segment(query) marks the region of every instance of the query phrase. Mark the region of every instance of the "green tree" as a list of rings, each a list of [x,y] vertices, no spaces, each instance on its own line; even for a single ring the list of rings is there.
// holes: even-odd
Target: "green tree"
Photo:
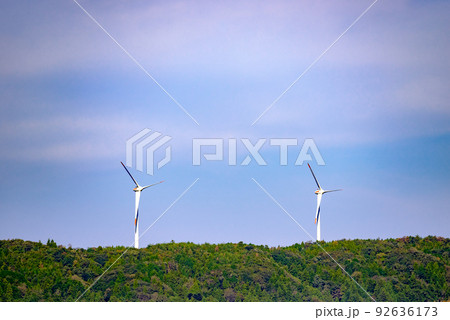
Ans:
[[[47,244],[48,247],[56,248],[57,246],[56,242],[52,239],[48,239]]]
[[[377,301],[384,302],[390,302],[395,301],[393,297],[393,293],[392,286],[390,282],[380,278],[380,279],[377,280],[374,292],[375,298]]]
[[[14,301],[13,294],[13,292],[12,287],[10,283],[7,283],[6,285],[5,296],[4,301],[9,302],[10,302]]]
[[[365,300],[361,297],[360,292],[361,289],[352,281],[348,287],[344,289],[342,300],[348,302],[361,302]]]

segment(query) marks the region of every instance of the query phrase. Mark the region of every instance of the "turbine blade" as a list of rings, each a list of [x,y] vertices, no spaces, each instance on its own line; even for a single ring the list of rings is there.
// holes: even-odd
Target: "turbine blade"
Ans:
[[[312,169],[309,164],[308,162],[308,166],[312,174],[317,185],[319,189],[323,189],[320,187],[320,185]]]
[[[139,186],[138,184],[131,174],[123,163],[121,162],[122,165],[129,175],[137,187]]]
[[[160,181],[160,182],[150,185],[143,187],[142,190],[146,189],[146,188],[154,186],[164,182],[165,181]]]
[[[336,189],[334,190],[326,190],[322,193],[326,193],[340,191],[344,190],[342,189]]]
[[[322,196],[322,194],[317,194],[317,206],[316,213],[315,224],[317,224],[320,218],[320,207]]]

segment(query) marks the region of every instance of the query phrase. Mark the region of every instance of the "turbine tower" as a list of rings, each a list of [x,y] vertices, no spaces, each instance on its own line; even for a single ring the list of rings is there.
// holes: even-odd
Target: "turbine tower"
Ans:
[[[122,165],[135,184],[136,186],[133,190],[135,193],[135,218],[134,222],[135,230],[135,241],[134,245],[138,250],[139,246],[139,204],[141,192],[145,189],[152,186],[162,183],[163,181],[150,185],[142,187],[137,182],[133,177],[124,164],[121,162]]]
[[[317,207],[316,212],[315,223],[317,226],[317,241],[321,240],[320,219],[320,207],[322,196],[323,194],[331,192],[340,191],[343,189],[329,190],[324,190],[320,185],[311,167],[308,162],[308,166],[313,176],[318,188],[319,189],[314,192],[317,196]]]

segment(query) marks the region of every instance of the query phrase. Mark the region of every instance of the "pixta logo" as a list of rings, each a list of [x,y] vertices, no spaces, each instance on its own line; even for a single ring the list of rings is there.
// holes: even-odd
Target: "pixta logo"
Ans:
[[[313,139],[305,139],[300,147],[298,139],[294,138],[261,138],[254,142],[247,138],[243,138],[239,139],[235,138],[224,139],[220,138],[194,138],[192,141],[192,166],[199,166],[206,161],[223,161],[230,166],[248,166],[252,161],[257,165],[266,167],[267,163],[261,149],[266,145],[279,153],[279,165],[284,166],[288,166],[288,152],[295,152],[296,157],[295,166],[301,166],[305,162],[311,162],[315,160],[318,165],[325,165],[323,158]],[[126,166],[133,167],[134,161],[136,164],[135,169],[144,173],[144,161],[147,174],[154,175],[155,166],[158,170],[171,161],[171,146],[166,144],[173,138],[159,132],[148,129],[144,129],[127,140],[126,145]],[[238,159],[238,145],[240,151],[244,150],[244,155],[240,152],[240,159]],[[227,154],[225,154],[225,145],[227,145]],[[164,147],[162,151],[156,152]]]
[[[159,170],[161,168],[171,161],[171,146],[166,146],[164,156],[163,158],[156,162],[155,157],[155,152],[164,146],[164,145],[173,138],[169,136],[164,136],[159,132],[150,130],[146,128],[136,134],[126,141],[126,166],[133,167],[133,158],[136,158],[136,170],[143,172],[144,170],[144,158],[146,158],[146,170],[147,174],[152,175],[154,174],[154,166],[155,164]]]
[[[288,155],[289,147],[298,147],[298,139],[294,138],[285,138],[259,139],[253,144],[248,138],[239,139],[248,154],[245,157],[239,164],[246,167],[253,159],[257,165],[264,166],[268,164],[260,152],[262,148],[266,143],[269,139],[269,145],[278,149],[279,153],[279,164],[283,166],[288,165]],[[202,161],[202,157],[208,161],[224,161],[224,139],[196,138],[193,140],[192,165],[199,166]],[[305,139],[300,149],[296,158],[295,165],[300,167],[305,161],[311,163],[313,155],[318,165],[326,165],[313,139]],[[228,153],[227,157],[228,165],[233,166],[238,165],[237,156],[237,151],[238,139],[231,138],[226,141],[228,144]],[[202,147],[209,147],[209,151],[213,147],[214,153],[206,153],[202,152]]]

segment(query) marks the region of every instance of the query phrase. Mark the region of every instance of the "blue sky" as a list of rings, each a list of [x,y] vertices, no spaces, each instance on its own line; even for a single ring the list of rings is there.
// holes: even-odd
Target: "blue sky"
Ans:
[[[300,147],[290,149],[288,166],[279,166],[277,148],[265,146],[262,153],[268,162],[268,166],[228,166],[226,161],[205,163],[192,167],[192,138],[248,138],[255,142],[260,138],[313,138],[325,161],[325,166],[312,165],[321,184],[327,188],[344,188],[343,192],[325,195],[322,208],[322,235],[325,240],[401,237],[407,235],[433,235],[449,237],[450,148],[449,37],[449,3],[445,1],[379,1],[254,126],[250,124],[373,2],[369,1],[108,1],[79,0],[80,4],[184,106],[200,124],[195,124],[72,0],[35,2],[15,0],[0,3],[0,38],[3,44],[0,54],[0,177],[0,239],[19,238],[37,241],[52,238],[58,243],[78,247],[128,245],[133,242],[134,196],[131,182],[120,164],[125,158],[125,141],[145,127],[172,136],[172,161],[152,176],[129,169],[143,185],[166,179],[164,184],[144,192],[141,199],[141,230],[145,230],[196,178],[200,179],[141,240],[141,245],[172,241],[208,242],[212,243],[241,241],[276,246],[311,240],[271,200],[254,182],[253,177],[270,192],[308,232],[315,236],[315,184],[306,165],[293,166]],[[238,144],[238,163],[247,155],[244,148]]]

